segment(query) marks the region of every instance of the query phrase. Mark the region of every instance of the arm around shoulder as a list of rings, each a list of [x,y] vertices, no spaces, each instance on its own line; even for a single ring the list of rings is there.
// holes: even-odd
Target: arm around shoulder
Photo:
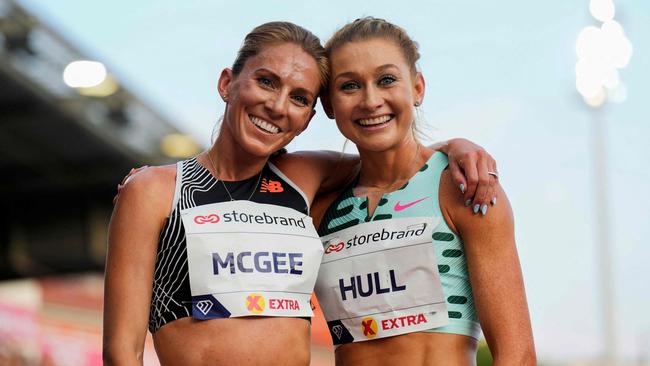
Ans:
[[[490,208],[490,214],[485,216],[473,213],[465,208],[448,171],[444,171],[441,181],[440,197],[443,213],[451,228],[459,234],[463,241],[473,293],[481,325],[494,359],[494,365],[536,365],[536,359],[532,331],[521,270],[514,235],[514,222],[511,207],[501,187],[497,185],[497,193],[499,197],[499,204]]]
[[[105,365],[141,365],[144,343],[146,335],[151,297],[154,267],[159,234],[170,211],[175,183],[175,166],[150,167],[130,178],[121,191],[112,215],[109,230],[107,256],[105,273],[103,339],[103,356]]]
[[[350,181],[356,172],[359,164],[359,156],[331,151],[299,151],[282,155],[273,161],[290,179],[300,186],[311,199],[317,195],[340,189],[348,182]]]

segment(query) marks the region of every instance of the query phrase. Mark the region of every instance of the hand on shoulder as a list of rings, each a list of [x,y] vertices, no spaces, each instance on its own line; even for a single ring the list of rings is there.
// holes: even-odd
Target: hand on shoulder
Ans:
[[[115,202],[115,210],[122,209],[132,209],[145,210],[154,213],[163,213],[165,217],[170,213],[175,188],[176,172],[176,165],[167,165],[165,166],[159,166],[145,167],[129,175],[124,181],[124,183],[119,190]]]
[[[463,197],[458,194],[454,179],[451,172],[448,169],[442,172],[440,183],[440,190],[439,194],[440,198],[441,209],[451,229],[462,237],[476,233],[484,235],[509,232],[513,231],[514,221],[511,206],[503,190],[497,180],[494,185],[495,196],[499,203],[498,205],[489,204],[477,205],[469,209],[463,201]]]

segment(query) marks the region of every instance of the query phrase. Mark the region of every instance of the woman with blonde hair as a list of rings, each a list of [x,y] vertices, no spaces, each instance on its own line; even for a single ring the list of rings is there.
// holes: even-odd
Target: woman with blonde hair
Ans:
[[[488,215],[477,215],[464,208],[450,171],[451,158],[420,144],[413,134],[414,110],[423,102],[426,81],[415,66],[419,56],[418,48],[403,29],[382,19],[367,17],[351,22],[337,31],[325,46],[330,63],[330,83],[321,100],[329,117],[335,119],[340,132],[357,145],[361,160],[361,170],[343,191],[329,193],[314,205],[313,214],[326,248],[315,289],[335,343],[337,365],[475,365],[477,342],[482,329],[494,358],[494,365],[535,365],[535,353],[522,276],[515,244],[513,218],[510,205],[501,187],[497,184],[498,203]]]
[[[314,105],[328,78],[329,69],[325,52],[317,37],[303,28],[289,22],[272,22],[258,26],[247,35],[232,67],[222,70],[217,88],[226,105],[219,135],[210,148],[193,158],[168,166],[150,167],[130,176],[122,188],[111,220],[106,268],[104,319],[104,364],[141,364],[147,327],[151,333],[160,362],[166,365],[308,365],[310,357],[310,299],[323,250],[309,216],[309,208],[316,194],[339,186],[349,179],[359,158],[330,152],[307,152],[271,157],[306,128],[314,114]],[[472,144],[459,140],[441,147],[473,169],[464,194],[474,194],[479,176],[495,165],[492,159],[478,161],[486,153]],[[490,191],[484,183],[478,190]]]

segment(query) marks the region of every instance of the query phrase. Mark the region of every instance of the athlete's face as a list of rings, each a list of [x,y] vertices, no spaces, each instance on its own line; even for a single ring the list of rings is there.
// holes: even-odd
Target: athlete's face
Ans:
[[[306,128],[314,113],[313,106],[320,88],[319,69],[316,60],[295,44],[283,43],[266,47],[258,54],[248,59],[239,75],[234,76],[229,68],[224,70],[219,81],[219,93],[227,99],[227,106],[222,133],[227,133],[247,152],[256,156],[267,156],[286,145],[298,134]]]
[[[414,119],[414,104],[424,97],[424,81],[421,74],[412,72],[399,47],[390,41],[382,39],[373,39],[365,41],[347,43],[333,52],[330,58],[332,78],[328,95],[332,111],[339,129],[346,137],[354,142],[360,150],[383,151],[394,147],[409,139],[413,139],[412,126]]]

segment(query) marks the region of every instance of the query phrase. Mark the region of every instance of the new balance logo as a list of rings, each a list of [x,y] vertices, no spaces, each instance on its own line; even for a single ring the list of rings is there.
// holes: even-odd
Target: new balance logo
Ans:
[[[270,179],[263,178],[261,184],[260,188],[260,192],[265,193],[265,192],[274,193],[279,193],[284,191],[281,182],[272,180]]]
[[[204,315],[207,315],[213,305],[212,301],[208,300],[200,300],[202,301],[197,302],[196,306],[199,311]]]

